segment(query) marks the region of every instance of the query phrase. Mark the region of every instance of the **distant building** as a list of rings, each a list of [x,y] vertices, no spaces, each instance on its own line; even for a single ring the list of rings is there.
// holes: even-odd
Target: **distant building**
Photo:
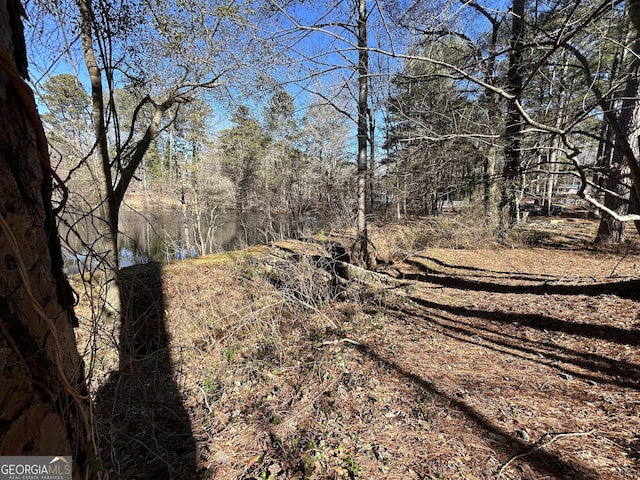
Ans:
[[[556,188],[555,195],[562,196],[577,195],[580,187],[580,183],[575,183],[571,184],[559,184]]]

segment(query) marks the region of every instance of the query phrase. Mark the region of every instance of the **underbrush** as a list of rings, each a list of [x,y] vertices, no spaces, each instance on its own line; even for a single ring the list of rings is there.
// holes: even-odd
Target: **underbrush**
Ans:
[[[404,226],[390,230],[374,236],[374,243],[383,245],[392,258],[405,258],[415,252],[428,248],[473,249],[484,248],[497,244],[495,232],[488,224],[481,205],[474,205],[462,209],[458,212],[449,214],[439,217],[414,220],[408,220]]]
[[[419,251],[430,248],[461,250],[465,249],[470,250],[492,248],[523,248],[534,247],[557,248],[583,248],[590,245],[595,235],[594,222],[571,219],[543,218],[518,225],[509,230],[502,236],[490,225],[481,204],[462,208],[459,212],[451,213],[438,217],[407,219],[402,224],[378,225],[373,228],[371,236],[373,242],[383,260],[392,260],[405,259]]]
[[[207,259],[153,267],[135,267],[129,271],[129,309],[140,319],[147,319],[144,349],[124,357],[117,349],[118,339],[108,325],[85,322],[80,336],[94,360],[92,392],[96,401],[103,461],[112,478],[236,479],[240,480],[388,478],[490,478],[521,456],[524,427],[532,438],[543,438],[550,431],[585,431],[594,423],[604,424],[598,404],[584,418],[585,428],[563,423],[567,415],[546,415],[549,398],[557,400],[555,413],[567,406],[567,388],[574,388],[575,408],[586,409],[581,399],[586,387],[594,395],[608,386],[578,381],[608,375],[606,370],[580,371],[587,354],[578,352],[574,370],[559,369],[553,355],[577,350],[569,316],[574,314],[577,295],[540,295],[533,303],[505,290],[519,291],[555,276],[556,288],[574,287],[575,278],[564,281],[566,270],[581,267],[587,257],[576,254],[562,262],[538,249],[433,253],[435,259],[459,276],[485,274],[480,285],[496,282],[496,291],[469,291],[463,281],[458,289],[418,281],[400,286],[383,283],[354,291],[346,290],[311,259],[276,246],[250,254],[230,255],[226,262]],[[372,239],[382,256],[438,244],[438,236],[464,228],[462,215],[420,223],[372,229]],[[609,331],[622,332],[629,318],[606,314],[619,300],[609,294],[583,297],[582,313],[610,320]],[[540,387],[506,371],[515,357],[516,351],[529,379],[544,374],[544,400],[539,402]],[[588,326],[583,344],[606,346],[607,339]],[[619,267],[615,257],[607,266],[591,267],[587,273]],[[536,326],[539,305],[548,324]],[[635,400],[630,397],[625,412],[630,412]],[[78,310],[90,316],[90,304]],[[591,325],[585,317],[577,325]],[[593,288],[590,276],[584,288]]]
[[[503,242],[510,246],[529,246],[533,247],[538,246],[544,246],[546,242],[549,242],[554,236],[553,232],[538,227],[527,225],[524,225],[513,228],[507,235]]]
[[[200,475],[204,478],[247,479],[314,478],[314,472],[335,472],[338,478],[354,478],[360,469],[344,440],[333,438],[316,417],[318,405],[329,404],[341,377],[336,372],[336,357],[322,347],[341,325],[340,315],[326,306],[335,295],[334,288],[309,259],[296,263],[265,265],[251,260],[238,262],[224,272],[211,270],[209,275],[221,281],[216,285],[211,284],[206,297],[197,294],[198,304],[189,295],[190,287],[179,282],[172,293],[182,300],[169,302],[173,307],[168,313],[172,336],[182,344],[179,356],[174,354],[174,363],[181,365],[177,380],[185,397],[194,437],[200,447]],[[328,405],[323,412],[330,417],[335,415]],[[352,303],[354,313],[360,308]]]
[[[91,374],[90,385],[96,404],[104,468],[120,478],[275,478],[279,473],[289,478],[308,478],[314,470],[359,471],[343,445],[326,441],[307,416],[315,401],[322,400],[336,382],[333,360],[316,347],[338,330],[338,318],[324,307],[336,296],[335,287],[310,260],[272,265],[266,272],[263,264],[246,258],[219,265],[197,265],[179,264],[164,266],[157,279],[150,277],[144,266],[131,291],[130,308],[139,317],[136,325],[148,338],[129,331],[127,338],[136,336],[134,352],[123,358],[122,337],[90,320],[91,306],[84,301],[77,310],[85,317],[78,338]],[[153,284],[161,288],[161,294],[149,295]],[[139,344],[153,345],[138,355]],[[288,454],[279,456],[285,443]]]

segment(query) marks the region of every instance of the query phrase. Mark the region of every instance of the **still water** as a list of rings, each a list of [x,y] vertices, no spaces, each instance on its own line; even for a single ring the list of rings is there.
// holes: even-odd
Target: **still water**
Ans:
[[[121,267],[153,261],[167,261],[198,256],[204,254],[241,249],[251,245],[266,243],[277,239],[294,237],[301,229],[304,235],[312,234],[323,226],[318,214],[306,214],[301,221],[301,227],[297,228],[286,215],[270,215],[264,212],[246,212],[242,213],[235,211],[220,212],[198,225],[191,221],[187,221],[188,239],[185,230],[184,218],[180,210],[161,209],[143,214],[129,209],[121,211],[119,228],[121,232],[119,258]],[[84,269],[89,257],[82,248],[66,249],[65,258],[66,273],[72,274]]]

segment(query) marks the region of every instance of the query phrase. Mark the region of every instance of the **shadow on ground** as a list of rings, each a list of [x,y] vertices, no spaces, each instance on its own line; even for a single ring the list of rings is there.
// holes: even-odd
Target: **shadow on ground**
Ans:
[[[196,478],[196,448],[188,416],[174,378],[169,339],[165,323],[165,304],[163,296],[161,264],[153,263],[124,269],[121,274],[121,289],[122,303],[126,313],[120,335],[119,348],[119,370],[114,372],[96,395],[96,413],[101,440],[101,452],[105,469],[119,478],[128,479],[151,479],[158,480]]]
[[[584,466],[565,461],[553,453],[544,449],[537,449],[528,444],[497,425],[490,419],[465,402],[448,395],[434,383],[419,376],[405,369],[398,364],[365,345],[353,346],[371,360],[380,364],[411,381],[415,386],[428,392],[432,395],[436,395],[449,405],[459,411],[472,421],[489,435],[496,435],[503,441],[496,444],[495,449],[503,455],[501,456],[514,458],[515,454],[521,456],[521,461],[529,464],[538,474],[557,478],[580,478],[584,480],[596,480],[602,478],[598,473]]]
[[[537,341],[522,335],[509,334],[501,325],[511,325],[519,328],[523,326],[540,330],[541,332],[558,331],[587,338],[602,339],[624,344],[624,338],[617,328],[602,326],[603,332],[594,336],[590,327],[581,331],[579,327],[585,324],[577,324],[576,328],[564,328],[571,323],[550,317],[510,313],[508,321],[502,312],[486,312],[479,310],[472,310],[410,297],[417,306],[424,308],[424,312],[417,312],[408,308],[389,306],[389,314],[397,310],[400,314],[400,318],[411,318],[417,321],[424,321],[441,329],[442,334],[455,340],[475,345],[480,345],[498,353],[505,353],[542,364],[569,364],[589,370],[592,374],[564,372],[597,383],[608,383],[625,388],[640,389],[640,366],[626,361],[611,358],[591,352],[587,352],[556,345],[553,341]],[[628,338],[631,345],[635,345],[635,337],[629,333]],[[478,321],[487,322],[484,326],[478,325]],[[537,321],[531,322],[532,317]]]
[[[640,280],[634,279],[607,282],[587,285],[555,284],[541,278],[532,277],[530,278],[509,276],[508,280],[520,279],[537,281],[539,283],[516,285],[463,278],[459,276],[434,272],[420,262],[409,259],[405,262],[425,273],[416,273],[404,274],[399,277],[405,280],[410,280],[425,283],[432,283],[444,287],[475,291],[483,291],[495,293],[547,295],[582,295],[593,296],[607,294],[635,300],[640,298]],[[448,265],[440,262],[441,266],[445,266],[449,268],[459,268],[458,266]],[[499,274],[508,272],[491,272]]]

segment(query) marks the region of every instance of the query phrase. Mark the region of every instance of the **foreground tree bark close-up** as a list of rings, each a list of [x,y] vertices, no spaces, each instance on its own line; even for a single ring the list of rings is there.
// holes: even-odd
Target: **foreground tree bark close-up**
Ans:
[[[89,466],[95,451],[91,414],[81,359],[77,351],[73,327],[77,322],[73,309],[73,295],[62,270],[62,259],[54,212],[52,208],[52,176],[44,133],[31,91],[23,79],[27,76],[21,18],[22,7],[17,0],[0,1],[0,318],[0,455],[73,455],[73,478],[94,478]]]

